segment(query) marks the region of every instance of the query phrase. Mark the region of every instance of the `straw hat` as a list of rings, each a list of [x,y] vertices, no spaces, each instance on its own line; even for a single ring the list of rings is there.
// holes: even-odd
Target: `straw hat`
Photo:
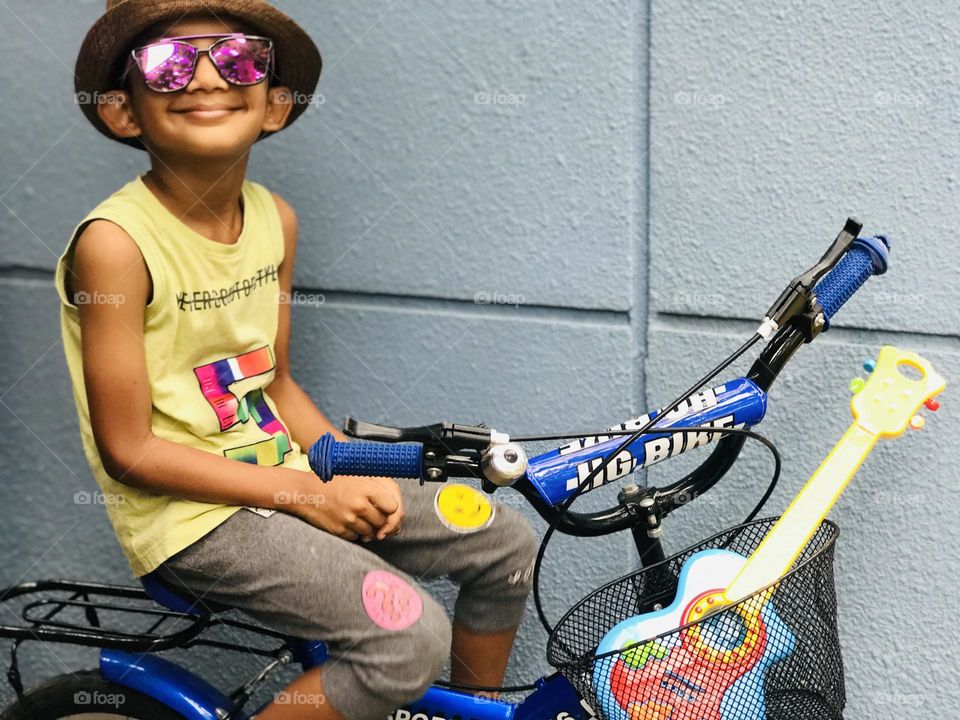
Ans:
[[[322,64],[320,53],[310,36],[292,19],[263,0],[107,0],[106,11],[91,28],[84,40],[76,64],[75,90],[80,108],[91,123],[107,137],[143,150],[143,144],[135,138],[117,138],[98,117],[96,99],[118,88],[121,56],[136,37],[156,23],[168,22],[173,25],[186,15],[207,11],[213,15],[239,20],[275,41],[275,76],[271,84],[289,87],[294,93],[294,104],[287,123],[288,127],[306,110],[319,80]]]

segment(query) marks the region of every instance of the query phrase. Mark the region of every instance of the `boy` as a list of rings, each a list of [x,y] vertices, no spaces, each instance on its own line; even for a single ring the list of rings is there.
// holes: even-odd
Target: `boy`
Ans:
[[[286,127],[304,112],[320,76],[321,57],[312,40],[292,19],[260,0],[109,0],[106,13],[91,27],[78,57],[76,88],[84,114],[103,135],[148,152],[151,169],[105,200],[78,225],[56,269],[63,336],[87,459],[105,494],[111,523],[136,576],[153,573],[183,594],[232,606],[289,635],[326,641],[331,660],[292,683],[286,697],[314,699],[309,704],[270,704],[258,718],[379,719],[420,695],[439,674],[452,649],[452,681],[476,685],[500,683],[527,597],[536,545],[532,530],[520,514],[463,485],[455,490],[487,519],[477,525],[442,516],[437,491],[412,481],[371,478],[336,478],[326,485],[310,472],[302,449],[330,430],[343,439],[292,377],[289,365],[290,306],[297,237],[295,212],[283,199],[244,177],[253,143]],[[412,577],[450,576],[460,587],[453,623]]]

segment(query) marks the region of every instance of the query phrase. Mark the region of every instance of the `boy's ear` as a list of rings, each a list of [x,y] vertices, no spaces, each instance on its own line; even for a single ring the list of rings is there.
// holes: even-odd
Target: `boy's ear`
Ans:
[[[294,102],[293,91],[289,88],[281,86],[270,88],[268,95],[266,114],[262,128],[263,131],[273,133],[283,129],[293,108]]]
[[[129,92],[122,90],[113,90],[101,96],[101,101],[97,103],[97,112],[100,119],[111,131],[116,136],[122,138],[133,138],[138,137],[142,134],[142,130],[133,112]]]

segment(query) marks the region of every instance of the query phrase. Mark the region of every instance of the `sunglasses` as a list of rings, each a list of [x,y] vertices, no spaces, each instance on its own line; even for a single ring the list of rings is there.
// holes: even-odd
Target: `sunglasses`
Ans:
[[[221,77],[228,83],[238,86],[251,86],[264,82],[273,64],[273,42],[270,38],[233,33],[235,34],[183,36],[165,39],[133,50],[124,78],[136,63],[149,90],[161,93],[177,92],[187,87],[194,79],[200,55],[207,54]],[[205,50],[193,46],[187,41],[202,38],[219,38]]]

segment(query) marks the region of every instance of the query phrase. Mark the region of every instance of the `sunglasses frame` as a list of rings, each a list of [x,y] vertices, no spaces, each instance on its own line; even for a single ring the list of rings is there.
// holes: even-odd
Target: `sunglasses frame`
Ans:
[[[218,74],[224,81],[233,86],[244,87],[252,87],[265,81],[274,71],[274,42],[271,38],[243,33],[225,33],[221,34],[205,34],[165,38],[133,49],[130,54],[131,61],[121,80],[125,79],[134,66],[138,68],[149,90],[163,94],[182,92],[195,78],[197,69],[201,56],[205,54],[209,57]],[[196,51],[190,79],[182,88],[170,90],[157,90],[148,84],[137,54],[149,48],[167,44],[186,41],[206,38],[215,38],[208,48],[202,49],[189,45]],[[222,71],[210,55],[211,51],[223,42],[236,38],[244,38],[252,40],[265,41],[270,53],[267,70],[262,79],[252,83],[236,83],[224,77]]]

